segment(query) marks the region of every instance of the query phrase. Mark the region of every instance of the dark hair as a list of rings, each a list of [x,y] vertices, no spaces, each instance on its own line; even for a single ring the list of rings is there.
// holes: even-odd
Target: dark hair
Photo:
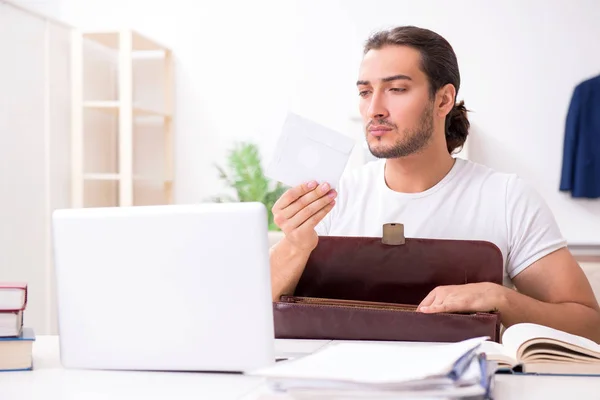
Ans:
[[[364,47],[364,54],[373,49],[380,49],[389,45],[395,45],[412,47],[421,53],[421,68],[429,80],[430,97],[433,98],[438,90],[446,84],[452,84],[455,88],[457,95],[460,87],[460,76],[457,59],[453,49],[446,39],[433,31],[412,26],[401,26],[389,30],[377,32],[368,39]],[[445,126],[445,133],[448,151],[450,153],[465,144],[470,126],[467,115],[467,110],[464,105],[464,101],[459,101],[451,110],[446,117]]]

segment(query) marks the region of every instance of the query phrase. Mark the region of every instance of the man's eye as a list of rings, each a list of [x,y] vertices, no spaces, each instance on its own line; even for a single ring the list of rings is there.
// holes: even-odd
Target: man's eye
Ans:
[[[390,88],[391,91],[398,92],[403,92],[407,89],[401,88]]]
[[[359,96],[364,97],[368,95],[369,93],[369,91],[365,90],[366,91],[361,91],[359,92]]]

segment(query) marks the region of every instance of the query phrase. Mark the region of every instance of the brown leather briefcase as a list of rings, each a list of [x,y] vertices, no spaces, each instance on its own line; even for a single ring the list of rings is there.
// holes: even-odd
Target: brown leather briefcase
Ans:
[[[318,245],[311,254],[293,296],[284,296],[273,304],[275,334],[276,338],[452,342],[480,336],[488,336],[495,341],[500,341],[500,315],[494,312],[425,314],[415,310],[418,305],[436,286],[484,282],[503,283],[503,257],[497,246],[487,241],[404,238],[402,226],[397,233],[395,225],[384,227],[383,237],[342,237],[328,236],[320,237]]]

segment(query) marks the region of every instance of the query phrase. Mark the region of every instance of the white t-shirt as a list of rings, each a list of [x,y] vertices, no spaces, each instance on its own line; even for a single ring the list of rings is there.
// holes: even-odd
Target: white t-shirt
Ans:
[[[456,157],[454,165],[447,175],[433,187],[421,193],[399,193],[390,189],[384,181],[385,159],[373,161],[344,175],[338,186],[338,195],[335,206],[316,228],[318,235],[351,236],[370,236],[381,237],[383,223],[404,223],[405,237],[423,238],[484,240],[494,243],[502,252],[505,269],[504,283],[508,286],[512,285],[511,279],[537,260],[567,244],[563,237],[552,213],[540,195],[530,186],[514,174],[501,173],[479,164]]]

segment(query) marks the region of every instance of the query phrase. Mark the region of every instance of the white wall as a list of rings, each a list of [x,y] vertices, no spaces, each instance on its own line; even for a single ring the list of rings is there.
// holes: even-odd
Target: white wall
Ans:
[[[0,67],[0,187],[1,191],[0,202],[0,281],[23,281],[28,283],[28,302],[23,322],[38,334],[43,334],[55,329],[54,310],[55,304],[51,255],[50,216],[52,209],[69,207],[70,183],[69,159],[70,121],[69,56],[70,30],[66,27],[46,20],[38,15],[31,14],[0,1],[0,52],[3,57]]]
[[[12,3],[26,8],[28,10],[40,14],[40,16],[55,16],[59,15],[59,3],[54,0],[8,0]]]
[[[71,203],[71,85],[71,28],[47,18],[43,15],[58,4],[22,1],[15,3],[6,3],[0,0],[0,51],[4,57],[0,67],[0,187],[2,191],[0,198],[0,281],[24,281],[29,284],[28,303],[24,318],[25,324],[40,334],[55,333],[57,328],[55,306],[54,275],[51,250],[50,217],[53,209],[70,207]],[[116,141],[116,117],[105,113],[91,112],[86,114],[85,146],[87,153],[85,168],[87,172],[115,172],[116,159],[110,148]],[[90,45],[85,45],[85,75],[94,77],[85,88],[84,98],[114,98],[115,77],[113,64],[104,50]],[[86,182],[85,192],[90,205],[110,205],[109,200],[118,194],[112,182]]]
[[[140,0],[55,0],[57,16],[72,24],[87,28],[133,27],[173,48],[177,61],[176,202],[197,202],[220,190],[212,164],[220,161],[234,140],[252,138],[263,144],[265,155],[269,156],[275,130],[287,106],[298,112],[356,137],[361,134],[348,118],[355,112],[356,96],[354,86],[362,42],[375,29],[401,24],[415,24],[438,31],[452,43],[459,57],[463,86],[459,95],[474,112],[471,116],[474,135],[470,143],[472,158],[501,170],[517,172],[536,186],[550,204],[567,238],[573,242],[600,242],[600,201],[573,200],[558,191],[565,114],[573,87],[580,81],[600,72],[600,52],[595,51],[600,33],[600,3],[596,0],[546,0],[489,2],[473,1],[440,2],[349,0],[248,1]]]

